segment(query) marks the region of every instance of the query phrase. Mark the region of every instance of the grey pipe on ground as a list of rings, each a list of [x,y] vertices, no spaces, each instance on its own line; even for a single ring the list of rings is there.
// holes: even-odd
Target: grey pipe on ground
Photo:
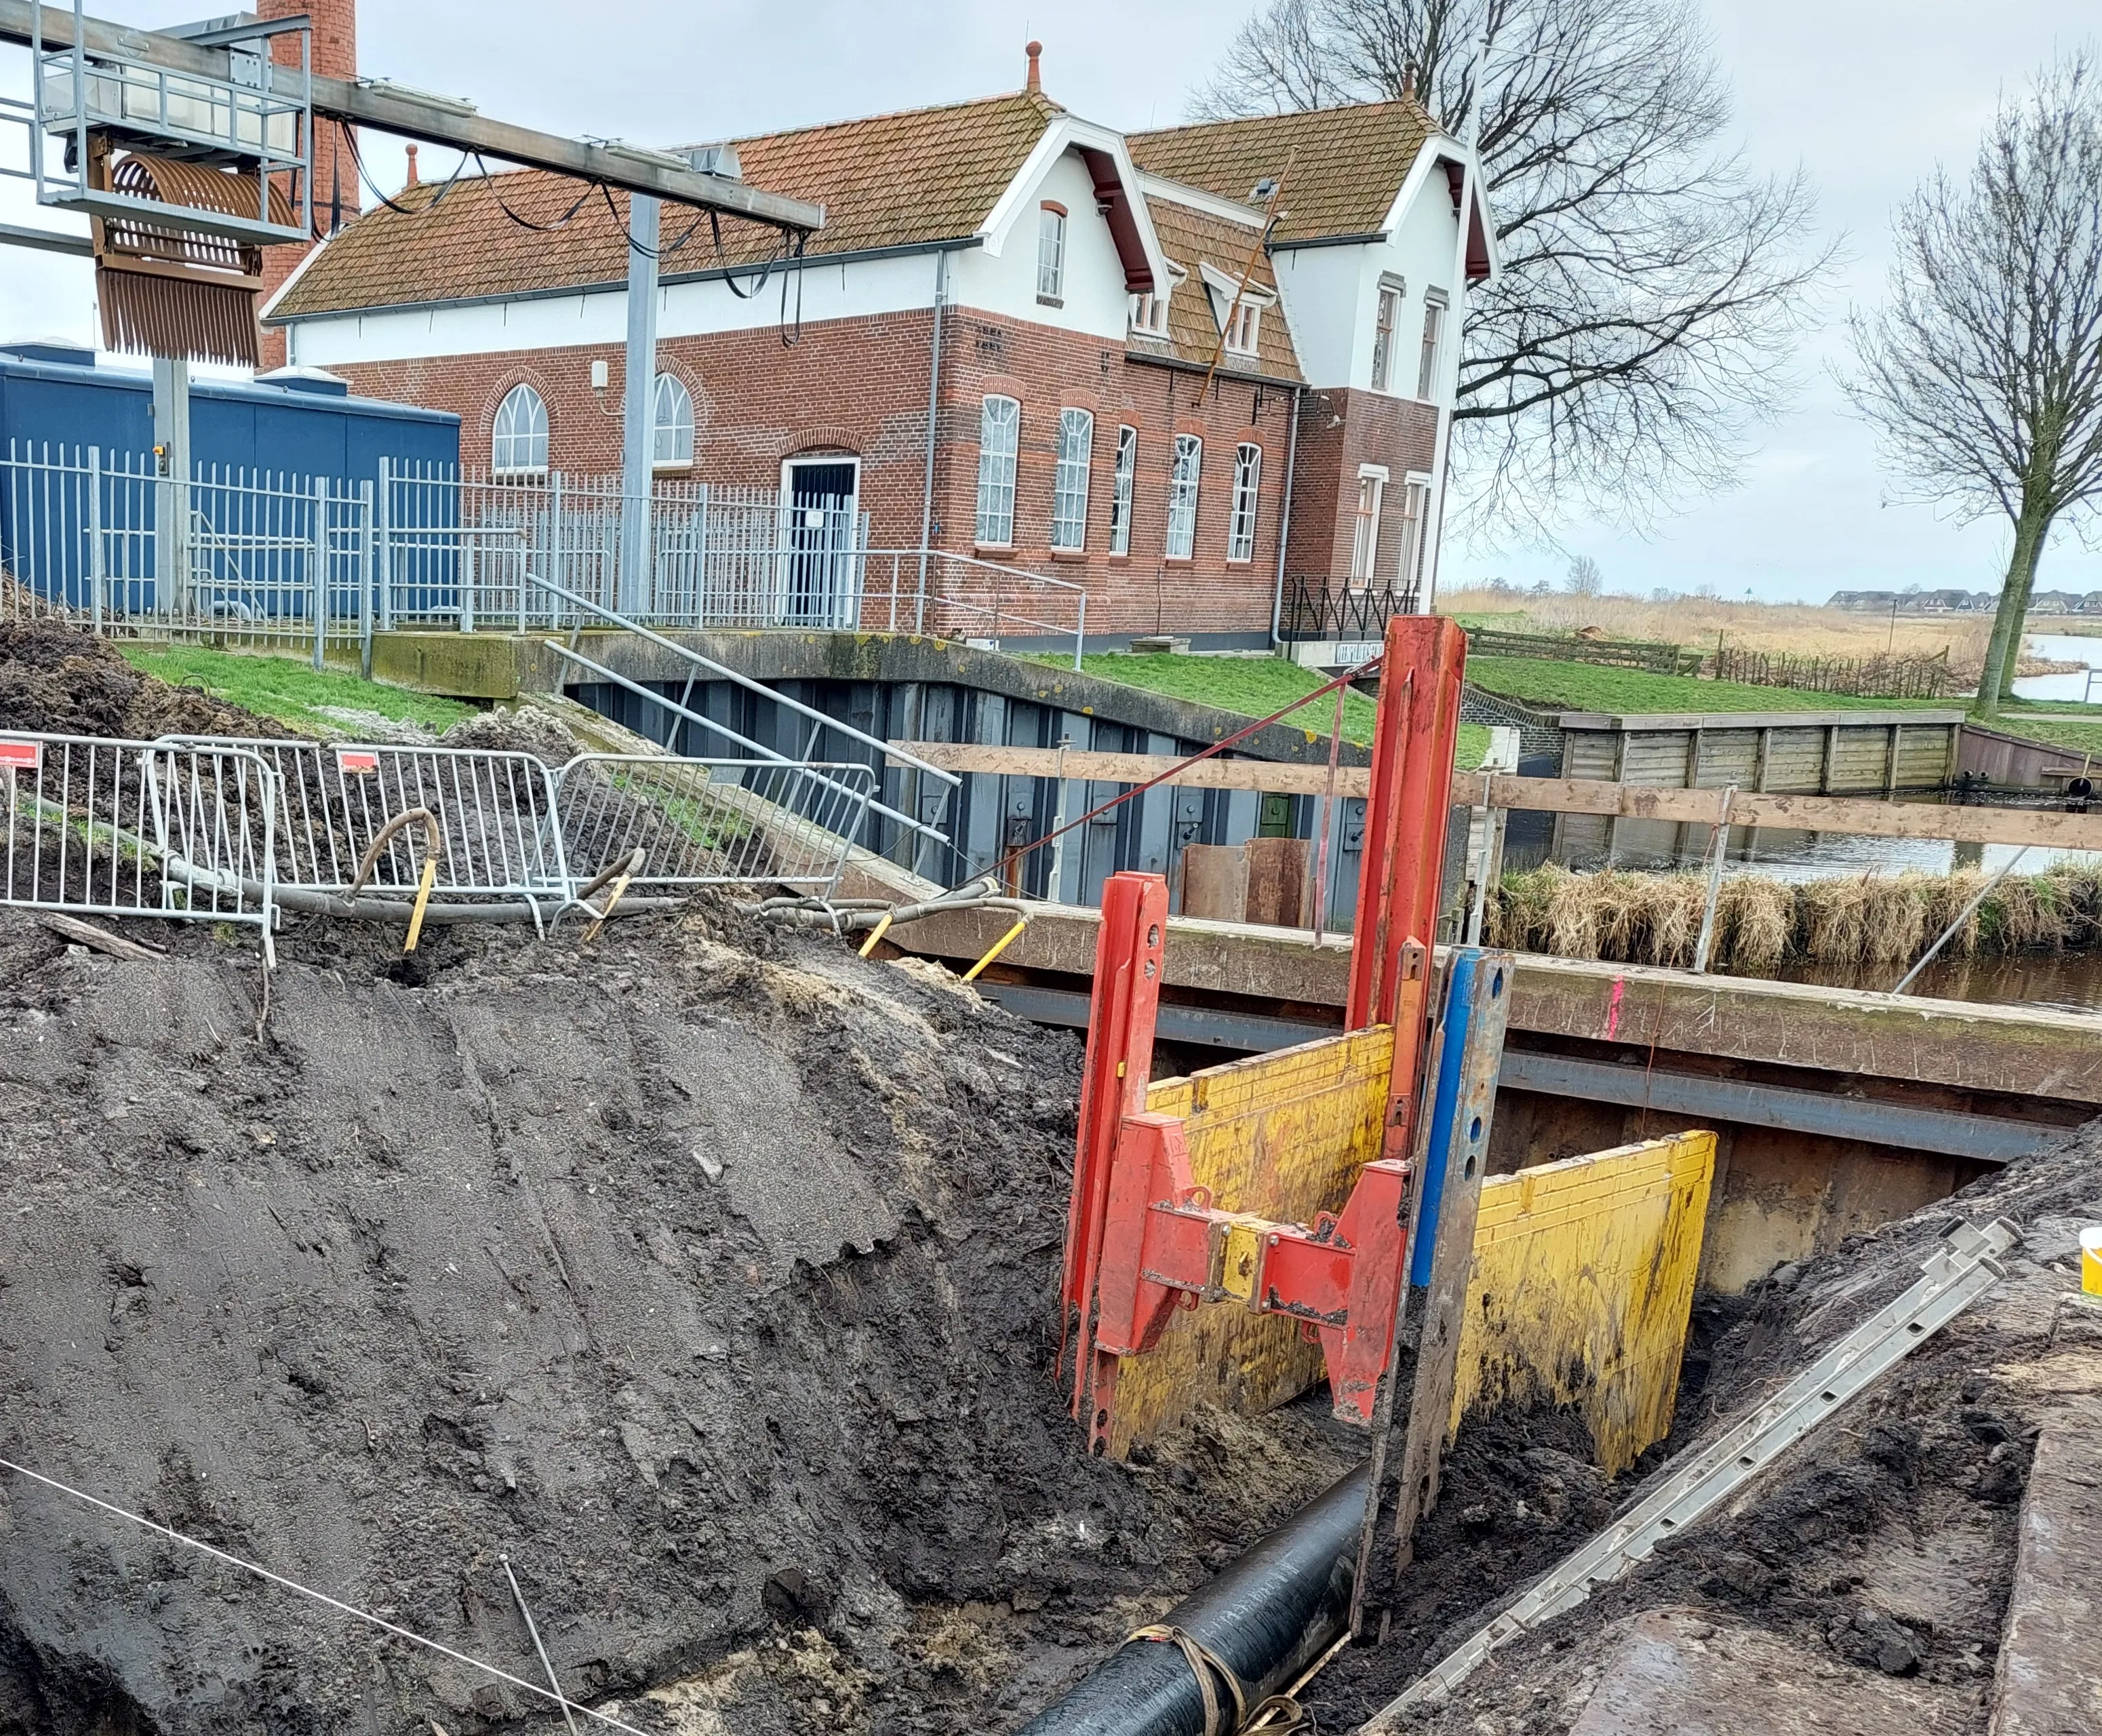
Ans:
[[[1341,1636],[1346,1626],[1369,1467],[1361,1466],[1257,1544],[1164,1617],[1162,1624],[1187,1635],[1239,1677],[1250,1712],[1265,1698],[1289,1687]],[[1205,1703],[1191,1662],[1177,1644],[1135,1639],[1125,1644],[1058,1702],[1024,1726],[1020,1736],[1206,1736]]]

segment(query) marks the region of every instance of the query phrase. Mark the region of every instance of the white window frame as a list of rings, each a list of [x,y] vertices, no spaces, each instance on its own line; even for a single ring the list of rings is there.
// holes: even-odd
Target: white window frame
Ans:
[[[1094,420],[1093,413],[1082,407],[1067,407],[1061,410],[1058,427],[1049,546],[1057,551],[1075,552],[1085,549]]]
[[[1226,557],[1229,564],[1244,564],[1253,559],[1263,451],[1257,443],[1244,441],[1236,448]]]
[[[1392,393],[1397,343],[1400,330],[1402,307],[1405,295],[1405,282],[1394,277],[1382,276],[1376,292],[1374,332],[1371,362],[1370,386],[1373,390],[1385,393]]]
[[[1223,333],[1225,350],[1229,353],[1252,357],[1258,353],[1261,306],[1245,295],[1235,304],[1231,304]]]
[[[1113,477],[1109,553],[1115,556],[1129,555],[1130,548],[1137,439],[1137,430],[1131,424],[1121,424],[1118,428]]]
[[[1428,543],[1428,513],[1434,479],[1426,473],[1409,472],[1404,476],[1402,544],[1396,566],[1397,589],[1405,596],[1413,591],[1420,603]]]
[[[656,375],[652,398],[653,470],[659,473],[690,470],[694,459],[696,432],[694,407],[690,390],[676,374],[666,371]]]
[[[1448,321],[1448,300],[1444,291],[1435,287],[1426,290],[1417,397],[1426,402],[1437,402],[1442,369],[1442,353]]]
[[[1062,283],[1067,232],[1067,216],[1063,208],[1048,201],[1040,206],[1036,288],[1038,300],[1062,306]]]
[[[1146,335],[1165,338],[1168,335],[1168,296],[1155,291],[1135,294],[1130,297],[1129,322],[1131,330]]]
[[[1179,433],[1174,438],[1168,501],[1165,558],[1185,562],[1193,557],[1201,478],[1204,442],[1200,436]]]
[[[548,470],[551,442],[551,420],[543,397],[530,383],[520,382],[509,389],[500,402],[492,423],[491,474],[497,477],[525,477],[546,475]],[[521,413],[526,418],[523,430],[515,425]]]
[[[988,393],[982,398],[978,485],[975,542],[981,547],[1013,547],[1020,406],[1018,401],[1004,394]]]
[[[1385,488],[1390,477],[1386,466],[1361,464],[1359,468],[1359,495],[1355,513],[1349,585],[1355,589],[1368,589],[1375,574]]]

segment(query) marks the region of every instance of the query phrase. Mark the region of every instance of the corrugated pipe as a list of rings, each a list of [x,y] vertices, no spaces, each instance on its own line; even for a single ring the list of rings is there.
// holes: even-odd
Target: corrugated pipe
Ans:
[[[1297,1682],[1346,1632],[1369,1467],[1360,1467],[1255,1546],[1168,1614],[1155,1631],[1185,1635],[1200,1650],[1156,1637],[1130,1640],[1064,1697],[1026,1725],[1020,1736],[1220,1736],[1240,1726],[1231,1720],[1235,1696],[1217,1675],[1219,1666],[1233,1671],[1247,1712]],[[1213,1660],[1208,1695],[1197,1675],[1204,1654]]]

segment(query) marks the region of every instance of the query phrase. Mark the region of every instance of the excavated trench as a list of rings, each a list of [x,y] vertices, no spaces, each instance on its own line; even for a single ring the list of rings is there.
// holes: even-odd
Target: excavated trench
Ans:
[[[1353,1465],[1363,1450],[1310,1400],[1254,1421],[1207,1414],[1126,1467],[1086,1458],[1050,1373],[1080,1051],[1074,1039],[1013,1019],[932,966],[863,962],[833,939],[759,927],[714,899],[601,933],[438,930],[405,970],[388,931],[290,917],[264,1020],[253,934],[131,921],[166,957],[117,961],[69,944],[25,912],[0,914],[0,1454],[522,1676],[538,1672],[503,1566],[509,1558],[565,1687],[670,1736],[1008,1730]],[[2074,1219],[2102,1217],[2101,1142],[2086,1131],[1925,1214],[1695,1313],[1672,1446],[1696,1439],[1903,1286],[1949,1214],[2015,1216],[2031,1233],[2009,1282],[1710,1524],[1483,1670],[1461,1703],[1418,1720],[1442,1736],[1568,1731],[1636,1613],[1670,1605],[1757,1627],[1842,1671],[1902,1681],[1948,1729],[1981,1729],[2022,1488]],[[13,1477],[0,1473],[0,1736],[157,1736],[557,1727],[526,1696]],[[1501,1413],[1464,1428],[1411,1568],[1375,1578],[1385,1643],[1345,1650],[1306,1693],[1324,1730],[1348,1730],[1634,1493],[1663,1450],[1608,1486],[1573,1418]],[[0,727],[255,730],[237,713],[85,653],[87,687],[39,638],[32,660],[0,646]],[[505,747],[545,726],[491,718],[468,726]]]

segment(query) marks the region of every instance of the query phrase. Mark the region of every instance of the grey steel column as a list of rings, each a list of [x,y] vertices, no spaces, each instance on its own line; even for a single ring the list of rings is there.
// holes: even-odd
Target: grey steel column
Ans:
[[[156,489],[157,591],[160,614],[169,619],[186,619],[191,609],[190,492],[193,474],[190,422],[189,366],[188,361],[155,357],[152,364],[153,439],[158,480]]]
[[[650,497],[654,452],[654,411],[659,266],[659,204],[655,198],[636,194],[630,207],[620,562],[618,607],[630,617],[650,611]]]

